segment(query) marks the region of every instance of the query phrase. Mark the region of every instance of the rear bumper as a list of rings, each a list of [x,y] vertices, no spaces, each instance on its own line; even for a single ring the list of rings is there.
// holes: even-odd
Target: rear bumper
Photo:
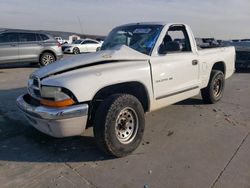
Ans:
[[[84,131],[86,127],[88,116],[88,104],[81,104],[68,107],[60,108],[54,108],[42,106],[35,106],[29,103],[27,99],[27,95],[23,95],[17,98],[17,105],[24,114],[29,123],[37,129],[42,132],[51,136],[56,137],[64,137],[81,135]]]

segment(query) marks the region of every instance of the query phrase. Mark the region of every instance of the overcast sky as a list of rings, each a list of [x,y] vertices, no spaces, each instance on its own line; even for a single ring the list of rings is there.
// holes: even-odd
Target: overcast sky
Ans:
[[[214,37],[223,39],[236,38],[250,38],[250,0],[119,0],[31,0],[0,0],[0,27],[49,30],[70,31],[88,34],[98,34],[105,35],[115,26],[130,22],[153,21],[176,22],[186,23],[191,26],[196,36],[205,37]],[[82,30],[80,24],[82,25]]]

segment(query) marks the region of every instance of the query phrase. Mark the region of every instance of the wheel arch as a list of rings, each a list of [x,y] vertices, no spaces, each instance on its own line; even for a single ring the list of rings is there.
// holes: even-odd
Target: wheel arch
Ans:
[[[72,50],[73,54],[74,52],[73,53],[74,49],[78,49],[80,54],[82,52],[79,46],[73,46]]]
[[[226,72],[226,65],[224,61],[217,61],[219,62],[215,62],[212,67],[211,71],[214,70],[218,70],[222,71],[225,76]]]
[[[39,56],[39,62],[41,58],[41,56],[45,53],[49,53],[53,54],[53,55],[55,59],[55,62],[57,60],[57,56],[56,56],[55,52],[54,52],[51,50],[47,50],[49,49],[42,51]]]
[[[114,94],[128,94],[132,95],[138,99],[141,103],[143,107],[144,111],[144,112],[148,112],[150,108],[150,100],[148,92],[145,86],[145,85],[140,82],[136,81],[132,81],[134,82],[127,82],[111,85],[104,87],[98,90],[94,96],[91,102],[90,107],[90,114],[88,126],[89,126],[92,124],[92,120],[93,120],[97,109],[102,101],[106,98]]]
[[[120,83],[104,87],[99,90],[98,91],[94,96],[93,99],[93,101],[98,100],[103,100],[109,96],[113,94],[121,93],[122,94],[129,94],[135,96],[141,103],[144,109],[144,111],[148,111],[150,103],[149,102],[149,95],[145,86],[145,85],[140,82],[136,81],[131,81],[133,82],[128,82]]]

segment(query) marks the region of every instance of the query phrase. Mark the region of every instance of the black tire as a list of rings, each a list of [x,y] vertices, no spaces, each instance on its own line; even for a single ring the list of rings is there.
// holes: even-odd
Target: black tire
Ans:
[[[143,108],[141,104],[137,98],[131,95],[125,94],[116,94],[109,97],[102,102],[98,108],[95,115],[94,122],[94,133],[97,144],[99,148],[108,154],[117,157],[123,157],[128,155],[134,151],[139,145],[142,139],[144,131],[145,125],[144,112]],[[132,121],[128,118],[135,118],[134,121],[133,130],[130,126]],[[125,132],[132,130],[131,133]],[[126,110],[129,110],[126,116]],[[126,141],[125,137],[129,139]],[[126,117],[124,120],[121,118]],[[125,136],[123,136],[123,131]]]
[[[53,53],[49,52],[45,52],[40,56],[39,63],[41,66],[45,66],[50,64],[56,61],[56,58]]]
[[[204,101],[205,102],[211,104],[213,104],[217,102],[222,98],[224,89],[225,81],[225,77],[223,72],[218,70],[212,70],[210,77],[210,79],[207,87],[201,90],[201,94]]]
[[[97,47],[99,48],[96,48],[96,52],[100,51],[101,49],[101,47]]]
[[[73,54],[76,54],[74,55],[79,54],[80,54],[80,49],[76,47],[74,48],[73,49]]]

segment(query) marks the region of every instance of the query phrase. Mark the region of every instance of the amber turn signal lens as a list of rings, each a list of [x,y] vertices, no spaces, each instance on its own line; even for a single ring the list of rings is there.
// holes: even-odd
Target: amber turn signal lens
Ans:
[[[66,107],[74,104],[75,103],[72,99],[68,99],[60,101],[55,101],[43,99],[40,101],[41,103],[42,104],[49,107]]]

